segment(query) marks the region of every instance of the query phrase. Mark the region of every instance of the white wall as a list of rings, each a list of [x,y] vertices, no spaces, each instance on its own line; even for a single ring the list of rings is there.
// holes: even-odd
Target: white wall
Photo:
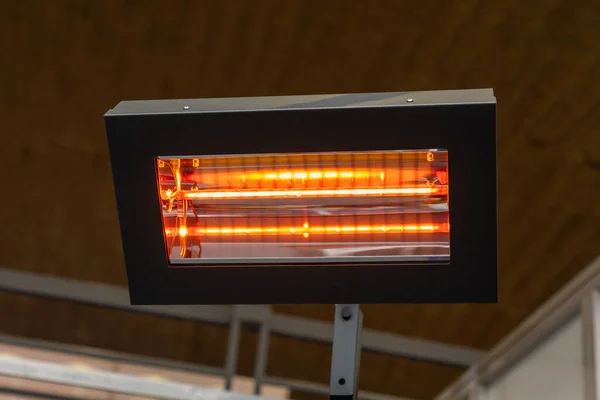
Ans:
[[[488,394],[489,400],[584,400],[584,374],[581,344],[582,340],[581,317],[577,317],[542,344],[503,376],[491,385]]]

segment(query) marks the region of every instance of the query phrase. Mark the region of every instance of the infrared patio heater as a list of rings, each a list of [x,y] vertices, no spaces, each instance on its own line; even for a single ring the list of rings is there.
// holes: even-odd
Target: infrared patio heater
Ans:
[[[123,101],[106,114],[105,118],[130,296],[133,305],[321,303],[336,304],[332,390],[334,386],[333,376],[337,338],[352,320],[351,336],[360,331],[359,303],[426,303],[497,302],[496,102],[492,89],[473,90],[151,101]]]

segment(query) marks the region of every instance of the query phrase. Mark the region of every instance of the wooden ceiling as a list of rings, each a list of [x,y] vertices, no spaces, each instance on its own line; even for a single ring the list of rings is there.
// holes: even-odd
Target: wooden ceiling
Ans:
[[[499,305],[376,305],[364,307],[366,327],[488,349],[600,252],[600,4],[597,0],[465,1],[430,0],[426,1],[264,1],[260,0],[172,1],[124,0],[84,1],[0,1],[0,146],[1,218],[0,265],[12,268],[122,285],[126,285],[102,114],[122,99],[144,99],[391,91],[493,87],[498,100],[499,152]],[[222,364],[225,342],[223,329],[60,302],[0,293],[0,331],[209,364]],[[364,356],[360,387],[369,390],[424,399],[432,397],[460,374],[461,370],[379,355]],[[329,347],[274,338],[268,370],[276,375],[328,382]],[[277,311],[331,320],[332,306],[276,306]],[[240,372],[250,373],[254,355],[252,334],[244,334]]]

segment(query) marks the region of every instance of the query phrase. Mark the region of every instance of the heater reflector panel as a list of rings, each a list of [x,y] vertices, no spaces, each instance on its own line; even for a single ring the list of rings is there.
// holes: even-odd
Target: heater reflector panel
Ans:
[[[444,149],[426,150],[323,153],[156,157],[156,166],[166,248],[170,266],[263,264],[384,263],[425,263],[446,264],[450,262],[448,154]]]

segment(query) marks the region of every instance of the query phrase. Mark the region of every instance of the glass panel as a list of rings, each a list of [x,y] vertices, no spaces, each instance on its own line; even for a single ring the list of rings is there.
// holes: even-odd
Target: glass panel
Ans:
[[[272,154],[257,155],[157,157],[157,167],[166,247],[171,265],[204,264],[359,262],[383,261],[448,263],[450,258],[448,192],[448,153],[444,150],[398,151],[347,153]]]

